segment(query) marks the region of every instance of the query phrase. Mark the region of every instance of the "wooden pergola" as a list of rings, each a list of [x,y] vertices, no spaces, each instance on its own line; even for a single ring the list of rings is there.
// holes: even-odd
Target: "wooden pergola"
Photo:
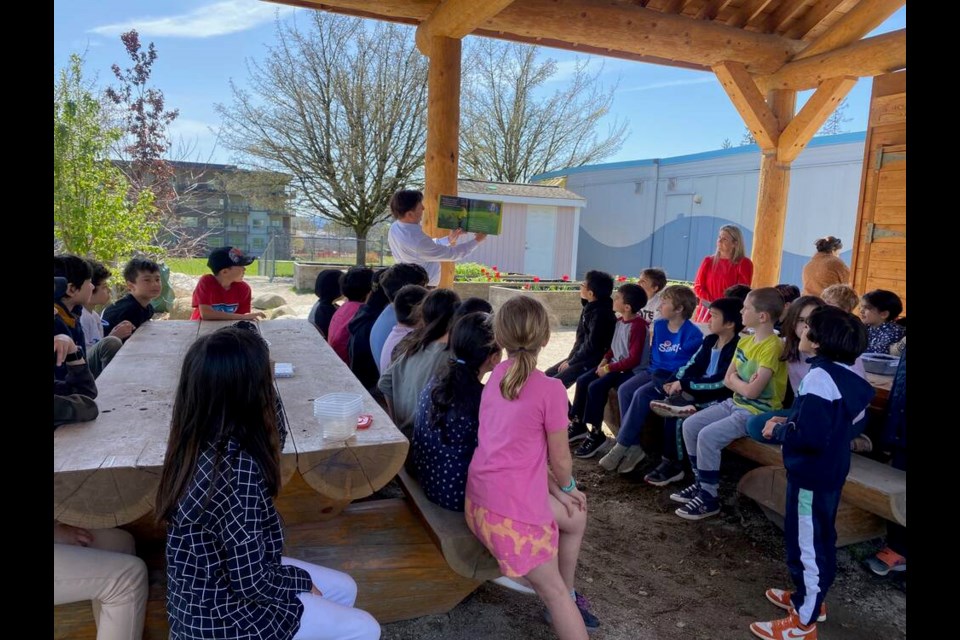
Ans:
[[[457,193],[461,38],[470,34],[606,56],[705,71],[715,74],[756,140],[762,152],[752,257],[755,267],[753,286],[770,286],[778,282],[792,162],[860,77],[871,77],[906,68],[906,29],[867,38],[863,38],[906,3],[900,0],[266,0],[272,2],[417,26],[416,39],[419,50],[429,57],[425,206],[424,229],[435,236],[438,195]],[[796,108],[796,91],[816,90],[798,112]],[[453,282],[453,263],[444,263],[442,287]]]

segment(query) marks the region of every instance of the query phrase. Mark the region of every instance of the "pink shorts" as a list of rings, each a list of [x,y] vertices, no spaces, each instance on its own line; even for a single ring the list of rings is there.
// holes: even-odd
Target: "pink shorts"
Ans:
[[[558,552],[559,530],[555,520],[545,525],[530,524],[511,519],[474,504],[466,497],[465,504],[465,516],[467,524],[472,533],[478,538],[497,560],[503,575],[509,577],[522,577],[538,566],[551,560]]]

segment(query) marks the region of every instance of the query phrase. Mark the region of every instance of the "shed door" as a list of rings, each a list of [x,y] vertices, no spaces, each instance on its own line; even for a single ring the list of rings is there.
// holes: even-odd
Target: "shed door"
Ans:
[[[665,223],[657,232],[654,241],[654,253],[653,266],[661,266],[670,280],[694,280],[699,261],[692,265],[689,264],[691,235],[691,213],[693,196],[689,194],[672,194],[665,197],[666,214]]]
[[[557,206],[527,205],[524,262],[524,273],[545,278],[555,278],[554,264],[557,212]]]
[[[868,191],[861,228],[864,248],[862,255],[864,263],[859,282],[854,282],[854,288],[860,293],[880,288],[896,292],[902,298],[906,312],[906,144],[879,146],[873,150],[868,160],[873,180],[867,187]]]

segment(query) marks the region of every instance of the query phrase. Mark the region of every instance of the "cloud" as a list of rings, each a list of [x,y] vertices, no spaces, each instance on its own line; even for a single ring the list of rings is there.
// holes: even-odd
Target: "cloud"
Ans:
[[[714,76],[710,75],[698,78],[682,79],[658,82],[621,89],[616,93],[639,92],[664,88],[689,85],[718,82]]]
[[[274,19],[275,12],[279,10],[281,16],[294,12],[295,8],[248,0],[223,0],[196,9],[186,13],[164,17],[151,17],[135,18],[122,22],[95,27],[89,31],[104,36],[116,36],[135,28],[142,37],[166,37],[205,38],[245,31]]]

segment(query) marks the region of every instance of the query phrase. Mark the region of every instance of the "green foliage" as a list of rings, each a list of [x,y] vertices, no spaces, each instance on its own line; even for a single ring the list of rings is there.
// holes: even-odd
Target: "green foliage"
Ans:
[[[147,190],[139,194],[135,204],[128,200],[129,183],[123,174],[106,159],[106,151],[119,137],[119,131],[102,126],[101,106],[82,80],[82,59],[75,54],[71,56],[69,68],[61,70],[54,92],[54,237],[65,251],[96,259],[115,266],[125,256],[142,253],[156,256],[161,251],[149,243],[157,225],[147,220],[153,210],[153,194]]]
[[[490,267],[480,263],[469,262],[455,264],[455,280],[463,282],[483,282],[487,281],[484,272],[489,272],[493,271]]]
[[[206,266],[206,258],[168,258],[165,262],[169,267],[172,272],[198,276],[210,273],[210,269]],[[276,277],[293,277],[294,273],[294,261],[276,261]],[[247,275],[256,275],[256,271],[257,263],[256,262],[248,268]]]

